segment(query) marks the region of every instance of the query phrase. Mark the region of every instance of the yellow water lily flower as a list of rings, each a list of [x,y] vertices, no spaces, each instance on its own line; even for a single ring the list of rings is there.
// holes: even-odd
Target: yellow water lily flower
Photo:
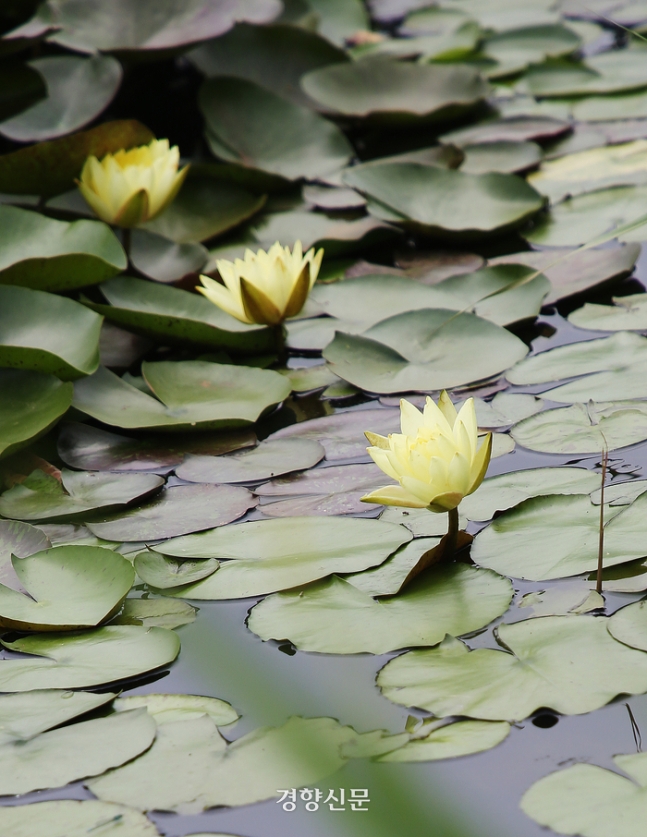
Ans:
[[[80,178],[76,182],[83,196],[97,216],[108,223],[127,228],[131,228],[150,220],[162,212],[175,198],[188,172],[188,165],[178,171],[179,163],[179,150],[177,146],[170,147],[167,139],[154,140],[148,145],[105,155],[100,161],[94,156],[88,157],[83,167]]]
[[[303,256],[301,242],[297,240],[292,251],[276,242],[267,252],[246,250],[243,258],[233,261],[219,260],[215,264],[224,285],[206,276],[200,276],[203,287],[196,288],[213,303],[240,321],[251,324],[277,325],[300,312],[317,277],[323,255],[322,248],[316,254],[313,247]]]
[[[400,484],[380,488],[361,498],[366,502],[415,508],[426,508],[433,512],[454,512],[463,498],[476,490],[483,480],[490,460],[492,441],[490,433],[478,449],[476,417],[473,398],[467,399],[458,414],[447,392],[442,391],[437,405],[428,396],[423,412],[404,399],[400,401],[402,434],[391,434],[386,438],[370,432],[365,433],[372,446],[366,449],[379,468]]]

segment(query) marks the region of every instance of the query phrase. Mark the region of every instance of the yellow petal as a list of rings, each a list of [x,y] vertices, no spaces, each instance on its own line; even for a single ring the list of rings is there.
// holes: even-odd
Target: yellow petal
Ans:
[[[374,503],[384,505],[389,505],[412,508],[425,508],[426,504],[415,497],[411,495],[398,485],[379,488],[366,495],[361,498],[362,502]]]
[[[438,402],[438,407],[446,419],[450,427],[454,426],[457,417],[457,413],[452,401],[446,390],[443,390],[440,394]]]
[[[420,427],[424,424],[423,414],[410,402],[405,399],[401,399],[400,403],[401,421],[401,428],[402,434],[409,436],[416,436]]]
[[[365,431],[364,434],[367,439],[371,445],[381,449],[389,449],[390,447],[388,438],[372,432],[370,431]]]
[[[376,447],[368,447],[367,451],[377,466],[388,476],[397,481],[399,481],[400,475],[396,469],[392,465],[387,451]]]
[[[466,494],[471,494],[479,487],[485,477],[491,456],[492,444],[492,434],[488,433],[485,440],[474,457],[470,471],[470,484],[469,489]]]
[[[259,324],[274,325],[281,323],[284,318],[284,313],[262,290],[246,279],[241,277],[240,284],[242,301],[245,312],[247,316],[251,321]]]

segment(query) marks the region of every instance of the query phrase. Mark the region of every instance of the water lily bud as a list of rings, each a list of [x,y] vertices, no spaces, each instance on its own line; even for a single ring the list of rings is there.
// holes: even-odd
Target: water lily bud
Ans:
[[[176,196],[186,176],[189,165],[178,171],[179,161],[179,150],[177,146],[170,147],[167,139],[153,141],[148,145],[105,155],[100,162],[94,155],[87,158],[77,184],[83,196],[97,216],[108,223],[127,228],[131,228],[150,220],[162,212]]]
[[[301,242],[297,240],[292,251],[276,242],[267,252],[246,250],[244,258],[233,261],[217,260],[216,266],[224,285],[206,276],[200,276],[203,287],[196,288],[213,303],[240,321],[251,324],[277,325],[300,312],[317,277],[324,251],[320,249],[316,254],[313,247],[303,256]]]
[[[457,413],[447,393],[443,390],[437,406],[429,396],[422,413],[407,400],[400,400],[402,434],[391,434],[386,438],[370,432],[365,433],[372,446],[366,449],[379,468],[400,484],[377,489],[361,499],[366,502],[415,508],[427,508],[434,512],[449,512],[456,508],[464,497],[474,492],[483,481],[491,456],[492,437],[490,433],[478,449],[476,417],[473,398],[468,399]]]

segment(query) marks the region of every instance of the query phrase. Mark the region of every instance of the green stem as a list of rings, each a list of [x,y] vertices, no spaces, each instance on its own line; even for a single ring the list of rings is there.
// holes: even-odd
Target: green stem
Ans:
[[[458,507],[448,511],[448,528],[445,552],[446,557],[450,559],[454,556],[456,549],[458,532],[459,530],[459,516]]]
[[[285,342],[285,332],[282,322],[277,325],[273,326],[274,342],[274,347],[277,357],[277,362],[279,366],[283,366],[287,361],[288,354]]]

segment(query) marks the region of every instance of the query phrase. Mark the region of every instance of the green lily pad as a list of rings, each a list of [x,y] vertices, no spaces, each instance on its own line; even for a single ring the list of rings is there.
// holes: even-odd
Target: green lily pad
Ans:
[[[337,461],[362,457],[369,460],[366,450],[367,445],[364,431],[368,430],[383,435],[399,432],[400,422],[400,410],[384,409],[382,410],[353,410],[304,421],[290,425],[272,434],[268,439],[302,438],[318,441],[324,447],[326,460]]]
[[[603,609],[605,605],[604,598],[591,587],[591,581],[575,580],[547,588],[546,590],[531,592],[523,595],[518,604],[518,608],[526,608],[530,610],[526,618],[531,618],[556,615],[578,614],[585,613],[598,609]]]
[[[511,726],[506,722],[461,721],[440,726],[433,724],[430,732],[425,737],[415,738],[399,748],[380,757],[379,762],[395,762],[399,763],[432,761],[463,756],[485,751],[497,746],[506,739],[510,732]]]
[[[9,206],[0,206],[0,284],[21,285],[42,290],[61,291],[98,283],[126,268],[127,262],[123,249],[110,229],[101,222],[83,220],[69,223],[48,218],[37,213]]]
[[[242,323],[224,312],[206,299],[203,295],[131,277],[117,277],[101,285],[101,291],[110,304],[86,303],[109,320],[146,336],[173,343],[190,344],[218,349],[223,348],[244,354],[261,354],[273,348],[273,336],[270,330],[264,327]]]
[[[44,79],[36,70],[25,63],[15,62],[10,60],[3,62],[0,66],[0,83],[2,91],[0,95],[0,120],[8,119],[20,113],[40,100],[46,97],[47,89]]]
[[[75,384],[74,407],[106,424],[122,428],[171,430],[214,429],[243,426],[254,422],[271,407],[276,405],[289,395],[290,385],[286,378],[273,371],[240,366],[233,366],[201,361],[161,362],[142,363],[144,378],[150,389],[160,400],[138,389],[101,367],[95,374]]]
[[[508,580],[492,572],[486,572],[460,564],[439,567],[419,576],[399,596],[378,601],[337,576],[304,589],[279,593],[269,597],[253,608],[248,619],[248,628],[264,640],[276,638],[287,639],[300,650],[342,654],[365,653],[382,654],[402,647],[436,645],[448,634],[465,634],[482,628],[507,610],[512,596],[512,587]]]
[[[42,435],[59,420],[71,405],[73,393],[73,384],[64,383],[53,376],[40,373],[1,369],[0,374],[0,386],[4,395],[0,404],[0,457],[5,457],[24,447]]]
[[[647,117],[647,92],[643,90],[633,93],[599,96],[590,96],[574,102],[571,106],[573,117],[578,121],[601,122],[616,120],[626,120]]]
[[[346,43],[357,31],[370,29],[370,19],[364,4],[361,0],[308,0],[308,5],[318,17],[317,30],[320,34],[335,44],[344,47]]]
[[[38,12],[38,20],[61,29],[51,37],[55,42],[72,50],[93,53],[97,51],[139,51],[152,52],[183,47],[216,37],[230,29],[236,19],[248,19],[253,22],[264,23],[274,18],[280,11],[280,5],[273,0],[253,0],[239,6],[235,3],[211,3],[206,6],[202,0],[172,0],[162,8],[153,0],[142,0],[134,6],[126,0],[89,0],[81,9],[71,0],[49,0]]]
[[[5,694],[0,697],[0,717],[1,721],[0,746],[16,742],[24,742],[34,738],[44,732],[94,710],[113,700],[116,695],[112,693],[98,694],[57,690],[36,690],[20,694]]]
[[[169,664],[178,656],[180,645],[176,634],[164,628],[127,626],[107,626],[95,630],[69,634],[46,633],[27,636],[12,642],[3,641],[3,645],[10,650],[28,655],[22,658],[14,657],[0,661],[0,687],[3,692],[20,692],[38,689],[56,688],[69,689],[86,688],[135,677]]]
[[[72,546],[56,547],[21,558],[12,557],[12,563],[18,579],[29,595],[24,595],[0,584],[0,626],[17,630],[35,630],[56,631],[95,626],[108,619],[118,611],[135,578],[132,564],[118,553],[98,547]]]
[[[572,576],[596,569],[598,561],[600,507],[594,505],[587,495],[552,495],[532,498],[505,512],[477,535],[472,546],[471,557],[479,565],[519,578],[542,580]],[[643,534],[647,494],[622,511],[611,509],[605,514],[604,567],[610,567],[643,557],[646,553]]]
[[[270,479],[277,476],[314,467],[324,456],[325,450],[317,441],[304,439],[262,441],[259,446],[248,451],[223,457],[199,456],[187,456],[183,464],[175,469],[178,477],[189,482],[204,483],[229,483],[252,482]]]
[[[550,774],[534,783],[521,799],[520,807],[531,819],[559,833],[576,833],[585,837],[597,837],[602,834],[618,833],[625,837],[641,837],[647,805],[646,800],[645,765],[647,754],[636,753],[628,755],[613,756],[613,764],[625,775],[593,765],[579,763]]]
[[[310,101],[299,86],[299,80],[306,73],[324,66],[349,61],[347,54],[318,34],[293,25],[273,24],[262,27],[239,23],[227,33],[191,52],[189,59],[208,77],[228,75],[251,81],[299,105],[311,105]]]
[[[119,615],[111,621],[111,625],[135,625],[154,626],[171,629],[195,622],[197,610],[186,602],[181,602],[165,598],[145,599],[126,599]]]
[[[164,484],[163,478],[150,474],[122,474],[82,472],[63,469],[60,480],[37,469],[23,481],[0,495],[0,515],[7,518],[21,520],[44,520],[75,515],[101,508],[124,506],[151,493]]]
[[[159,282],[169,283],[179,280],[188,274],[194,272],[199,272],[204,266],[208,258],[208,252],[203,245],[195,243],[185,243],[179,244],[164,237],[140,228],[133,231],[131,241],[131,263],[142,274]]]
[[[457,11],[479,22],[482,28],[500,31],[515,30],[521,27],[550,25],[557,23],[559,19],[553,8],[552,0],[537,0],[532,6],[520,5],[513,0],[457,0],[445,0],[444,7],[441,11]],[[406,18],[405,25],[410,27],[412,18],[420,25],[430,13],[424,8],[420,11]]]
[[[360,514],[377,507],[373,504],[361,503],[361,497],[384,484],[384,475],[371,464],[341,465],[316,469],[304,473],[275,479],[254,489],[257,496],[267,499],[261,501],[260,509],[268,516],[281,517],[308,515],[320,515],[327,516],[349,514]]]
[[[201,89],[199,103],[207,125],[207,140],[213,153],[221,159],[264,171],[290,179],[315,178],[331,174],[346,166],[354,151],[342,132],[332,123],[300,105],[295,104],[247,80],[223,76],[208,80]],[[258,124],[263,124],[263,132],[256,131]],[[284,131],[288,123],[291,130]]]
[[[131,808],[93,800],[58,800],[52,801],[0,807],[0,827],[7,837],[24,837],[29,834],[43,834],[54,827],[67,837],[83,837],[99,829],[103,830],[105,837],[121,837],[125,832],[130,837],[160,837],[160,833],[154,825],[144,814]]]
[[[193,599],[216,600],[252,597],[311,583],[333,573],[354,572],[381,564],[392,553],[411,538],[411,534],[403,527],[378,521],[362,519],[338,519],[298,517],[266,521],[258,521],[176,540],[157,546],[160,552],[183,556],[197,551],[200,558],[208,551],[213,557],[234,559],[221,564],[217,572],[196,583],[171,590],[166,589],[164,594]]]
[[[647,87],[647,71],[644,64],[644,56],[639,52],[611,50],[607,52],[587,57],[586,62],[549,61],[542,65],[532,67],[526,76],[525,80],[532,95],[543,98],[560,98],[596,94],[607,94],[634,90]]]
[[[512,173],[525,171],[536,166],[541,162],[543,155],[541,147],[534,142],[524,141],[500,141],[465,145],[463,149],[465,158],[460,167],[462,172],[470,174],[483,174],[489,172]]]
[[[610,331],[647,330],[647,297],[644,293],[621,297],[614,297],[612,306],[587,303],[581,308],[571,313],[568,318],[569,322],[580,328],[591,330]]]
[[[370,596],[390,596],[399,593],[405,581],[409,576],[412,570],[418,565],[423,554],[437,546],[440,538],[428,537],[416,537],[411,541],[403,545],[379,566],[362,571],[345,575],[344,580]],[[381,521],[387,522],[382,515]],[[429,513],[429,517],[436,516]]]
[[[102,774],[108,769],[117,767],[136,757],[149,748],[156,736],[156,724],[146,711],[136,709],[130,712],[115,714],[49,731],[27,741],[16,741],[0,745],[0,752],[7,769],[0,779],[0,795],[22,794],[37,790],[62,786],[85,777]]]
[[[189,175],[182,186],[179,193],[167,209],[160,215],[143,225],[142,229],[157,234],[177,243],[195,243],[207,240],[222,234],[246,220],[262,208],[265,202],[265,196],[257,196],[232,183],[220,182],[214,178],[207,177],[201,178]]]
[[[385,394],[414,391],[427,391],[455,387],[488,378],[499,373],[526,354],[527,348],[520,340],[499,326],[472,314],[430,309],[424,309],[394,316],[375,325],[360,336],[338,333],[324,351],[324,356],[339,377],[364,390]]]
[[[461,504],[461,511],[469,520],[490,520],[496,512],[510,508],[532,497],[555,495],[588,494],[600,486],[600,475],[583,468],[561,466],[536,468],[498,475],[484,480],[475,493],[465,498]]]
[[[102,521],[87,524],[90,531],[98,537],[115,541],[150,541],[168,538],[224,525],[244,515],[248,510],[256,505],[257,501],[247,489],[235,486],[201,485],[178,485],[164,488],[152,501],[128,512],[106,518]]]
[[[369,197],[368,210],[377,217],[434,235],[452,235],[472,238],[511,229],[520,225],[543,207],[544,199],[522,179],[514,175],[495,172],[477,175],[412,163],[393,163],[376,166],[359,167],[347,170],[343,177],[346,183]]]
[[[615,612],[609,620],[609,633],[617,640],[632,648],[647,651],[647,616],[645,609],[646,602],[642,601],[627,606]]]
[[[371,58],[377,56],[389,56],[404,59],[419,58],[420,62],[445,61],[456,61],[470,57],[474,53],[481,34],[478,27],[475,23],[468,21],[451,31],[404,38],[395,38],[383,40],[376,43],[360,44],[352,49],[351,54],[356,59]]]
[[[456,117],[478,104],[487,96],[490,89],[474,68],[462,65],[448,66],[399,62],[382,55],[351,63],[340,63],[309,72],[301,78],[301,86],[307,95],[325,109],[345,116],[370,117],[372,121],[383,123],[395,122],[436,121]]]
[[[477,143],[537,141],[551,139],[570,130],[570,125],[568,121],[546,116],[528,116],[520,115],[493,119],[484,121],[468,127],[459,129],[443,134],[440,138],[442,142],[454,144],[460,147]]]
[[[139,554],[135,557],[134,564],[138,575],[144,582],[154,588],[163,590],[194,583],[210,576],[219,568],[220,564],[215,558],[211,558],[196,560],[177,560],[154,551],[150,550]]]
[[[51,548],[52,544],[48,536],[41,529],[20,521],[0,520],[0,582],[9,587],[16,590],[22,590],[22,587],[13,567],[12,556],[23,558],[38,552]]]
[[[14,287],[0,284],[0,365],[52,374],[64,380],[72,380],[95,372],[99,364],[99,337],[102,319],[73,300],[43,292],[21,287]]]
[[[295,787],[310,786],[341,768],[346,761],[340,754],[341,745],[357,736],[353,730],[330,718],[291,718],[280,728],[266,727],[254,730],[231,744],[225,743],[211,717],[204,717],[160,724],[154,744],[147,753],[130,764],[112,771],[86,784],[93,794],[103,800],[118,800],[140,810],[158,810],[194,813],[216,806],[239,806],[275,797],[277,787]]]
[[[293,392],[302,393],[310,392],[335,385],[343,385],[339,378],[333,373],[325,363],[305,367],[289,368],[284,370],[280,370],[290,381]]]
[[[11,140],[19,142],[31,142],[56,138],[72,133],[95,119],[109,104],[115,96],[121,82],[122,70],[118,61],[109,56],[95,55],[89,58],[65,55],[39,58],[28,64],[44,78],[47,89],[47,97],[13,117],[0,123],[0,134]]]
[[[524,419],[512,428],[511,435],[517,443],[528,449],[546,453],[576,454],[583,453],[600,453],[603,449],[614,450],[647,440],[647,405],[640,401],[618,401],[620,402],[577,403],[569,407],[553,409]]]
[[[499,626],[494,632],[505,651],[485,648],[469,651],[463,643],[451,637],[434,649],[409,652],[391,661],[380,671],[377,681],[384,696],[396,703],[425,709],[440,717],[460,715],[487,720],[521,721],[543,706],[565,715],[583,714],[601,708],[618,694],[639,694],[647,691],[647,655],[614,641],[607,629],[608,619],[580,614],[580,616],[547,616]],[[599,663],[592,667],[590,659],[594,659]]]
[[[236,722],[240,716],[228,702],[215,698],[196,695],[176,694],[146,694],[144,695],[133,695],[117,698],[114,704],[114,709],[119,712],[145,707],[158,725],[197,718],[206,715],[211,718],[217,726],[230,726]]]
[[[529,64],[542,64],[546,59],[570,55],[580,47],[581,39],[572,29],[560,24],[542,24],[513,28],[506,27],[506,31],[495,34],[484,41],[482,48],[486,56],[495,60],[499,65],[489,73],[489,77],[498,77],[520,72],[527,68]]]

